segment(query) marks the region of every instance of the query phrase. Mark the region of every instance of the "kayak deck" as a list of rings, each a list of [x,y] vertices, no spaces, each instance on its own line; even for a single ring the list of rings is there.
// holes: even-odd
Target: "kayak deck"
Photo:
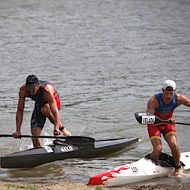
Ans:
[[[45,146],[17,152],[7,155],[1,157],[1,168],[27,168],[36,167],[36,166],[55,161],[60,160],[62,160],[70,158],[91,158],[100,157],[120,151],[125,148],[137,142],[138,142],[139,139],[135,137],[136,138],[126,138],[112,139],[100,140],[96,141],[92,144],[85,145],[81,145],[71,144],[70,142],[59,140],[54,140],[52,144]]]
[[[134,183],[151,179],[159,177],[170,176],[173,174],[174,170],[175,163],[172,156],[164,153],[161,153],[158,161],[156,164],[150,159],[149,158],[150,154],[148,154],[144,157],[137,161],[130,164],[124,165],[93,176],[89,179],[88,185],[109,186],[107,187],[114,186],[119,186],[131,183]],[[184,169],[190,169],[190,152],[184,152],[186,153],[181,153],[181,163]]]

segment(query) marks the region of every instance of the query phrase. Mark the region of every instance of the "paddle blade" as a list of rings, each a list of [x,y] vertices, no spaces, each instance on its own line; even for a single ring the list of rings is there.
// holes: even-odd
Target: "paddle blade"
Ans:
[[[158,124],[164,122],[156,116],[148,112],[137,112],[136,114],[135,112],[135,117],[138,122],[143,125],[152,124]],[[168,123],[168,121],[163,121],[166,123]]]
[[[172,121],[170,120],[163,120],[156,116],[148,112],[136,112],[135,115],[136,120],[141,124],[143,125],[152,124],[159,124],[163,123],[164,124],[172,124]],[[190,123],[176,122],[176,124],[186,125],[190,125]]]
[[[95,140],[94,138],[82,136],[68,136],[70,137],[65,137],[67,142],[74,145],[79,145],[84,146],[94,144]]]

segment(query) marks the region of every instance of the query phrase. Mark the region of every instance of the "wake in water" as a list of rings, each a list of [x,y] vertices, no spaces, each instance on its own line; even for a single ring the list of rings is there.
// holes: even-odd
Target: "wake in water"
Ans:
[[[179,175],[173,178],[190,178],[190,173],[188,172],[189,173],[186,172],[182,169]]]
[[[31,138],[22,138],[21,140],[21,144],[19,146],[19,151],[21,151],[33,148],[33,144]],[[43,139],[39,139],[41,140],[42,146],[52,144],[52,143],[54,139],[52,138],[53,139],[47,138],[47,139],[45,138],[41,138]],[[50,134],[48,132],[44,131],[44,135],[46,136],[50,136]]]
[[[182,169],[179,175],[174,177],[175,176],[170,176],[173,177],[175,179],[178,184],[186,183],[187,182],[188,184],[190,177],[190,172],[188,172],[183,169]]]

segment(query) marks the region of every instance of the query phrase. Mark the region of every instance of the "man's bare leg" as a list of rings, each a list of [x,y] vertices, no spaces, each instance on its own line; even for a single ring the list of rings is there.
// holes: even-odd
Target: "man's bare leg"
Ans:
[[[39,136],[41,133],[42,129],[38,127],[32,127],[31,130],[31,134],[37,136]],[[33,145],[36,149],[36,147],[41,147],[42,146],[39,138],[32,138]]]
[[[162,146],[161,141],[159,138],[155,138],[151,140],[152,145],[153,147],[153,151],[150,156],[150,160],[151,158],[156,164],[157,160],[158,162],[159,156],[162,150]]]
[[[171,150],[171,152],[173,156],[175,163],[176,166],[173,176],[177,176],[179,175],[181,171],[180,158],[180,150],[178,146],[177,145],[177,139],[176,135],[172,134],[171,134],[167,136],[167,139],[166,139],[169,146]]]

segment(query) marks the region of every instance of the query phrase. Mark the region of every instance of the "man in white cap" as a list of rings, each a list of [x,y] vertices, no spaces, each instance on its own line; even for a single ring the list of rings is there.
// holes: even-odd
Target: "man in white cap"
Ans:
[[[148,102],[147,107],[147,112],[151,113],[157,116],[163,120],[171,120],[173,124],[161,124],[149,125],[147,126],[150,139],[153,146],[153,151],[150,156],[150,157],[153,161],[157,162],[160,154],[162,150],[161,137],[162,133],[169,146],[175,162],[175,170],[173,176],[176,176],[180,174],[181,165],[180,162],[180,151],[177,144],[176,130],[175,129],[176,120],[172,118],[173,113],[175,108],[181,105],[184,105],[190,107],[190,100],[183,95],[181,94],[176,93],[176,84],[174,81],[170,80],[166,80],[163,85],[162,92],[163,93],[158,93],[151,97]]]

